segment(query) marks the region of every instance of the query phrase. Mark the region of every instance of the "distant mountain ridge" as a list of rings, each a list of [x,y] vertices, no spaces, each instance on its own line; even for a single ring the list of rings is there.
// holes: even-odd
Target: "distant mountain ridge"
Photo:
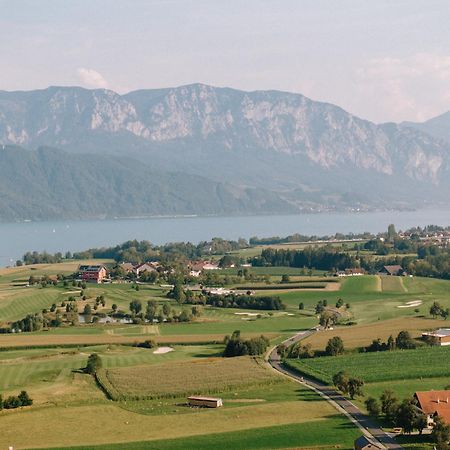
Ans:
[[[36,151],[30,151],[17,147],[6,146],[0,149],[0,221],[11,221],[31,219],[36,220],[67,218],[71,219],[171,215],[186,215],[199,214],[203,215],[294,212],[294,208],[274,193],[253,189],[240,189],[223,183],[219,183],[194,175],[156,172],[136,161],[98,155],[75,155],[49,148],[40,148]]]
[[[196,84],[174,88],[136,91],[123,95],[107,90],[89,90],[77,87],[51,87],[47,89],[27,92],[0,92],[0,143],[33,149],[43,146],[59,148],[69,153],[98,154],[105,158],[116,157],[141,160],[152,173],[174,172],[203,177],[239,190],[258,190],[277,199],[282,210],[289,212],[306,210],[393,208],[415,207],[435,203],[446,203],[450,187],[450,144],[414,127],[390,123],[378,125],[352,115],[334,105],[313,101],[299,94],[276,91],[246,91]]]
[[[405,122],[401,125],[408,127],[417,129],[430,135],[437,139],[441,139],[449,143],[450,143],[450,111],[428,120],[422,123],[412,122]]]

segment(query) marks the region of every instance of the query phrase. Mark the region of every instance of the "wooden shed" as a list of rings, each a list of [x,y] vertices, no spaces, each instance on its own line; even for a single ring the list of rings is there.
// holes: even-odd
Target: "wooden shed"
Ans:
[[[188,402],[190,406],[204,407],[213,408],[217,408],[223,406],[223,402],[221,398],[217,398],[198,396],[192,396],[188,397]]]

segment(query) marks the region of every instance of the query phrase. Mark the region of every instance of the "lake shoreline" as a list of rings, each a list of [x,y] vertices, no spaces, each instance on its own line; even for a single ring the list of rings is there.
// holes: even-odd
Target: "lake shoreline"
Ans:
[[[150,218],[140,219],[64,220],[41,222],[0,223],[0,266],[12,265],[28,251],[73,252],[93,248],[113,246],[129,240],[148,240],[157,245],[173,242],[189,242],[196,243],[216,237],[227,239],[249,238],[256,236],[261,238],[277,236],[284,237],[295,233],[318,236],[367,232],[376,233],[386,230],[390,223],[395,224],[397,230],[433,224],[444,226],[450,225],[450,209],[425,209],[410,211],[357,212],[349,213],[307,213],[294,215],[202,216]]]

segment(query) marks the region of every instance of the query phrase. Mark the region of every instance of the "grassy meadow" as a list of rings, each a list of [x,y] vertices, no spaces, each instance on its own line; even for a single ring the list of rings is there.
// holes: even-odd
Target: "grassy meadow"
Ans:
[[[232,358],[205,358],[197,360],[133,367],[102,369],[97,373],[97,380],[112,399],[136,399],[174,397],[184,395],[213,393],[247,385],[263,384],[280,381],[280,378],[259,359],[244,356]]]

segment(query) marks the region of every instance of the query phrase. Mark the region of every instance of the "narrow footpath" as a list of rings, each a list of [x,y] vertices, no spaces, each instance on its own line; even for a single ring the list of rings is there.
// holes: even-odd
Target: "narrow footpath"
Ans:
[[[361,429],[362,433],[380,443],[386,448],[399,450],[404,449],[391,436],[380,428],[354,404],[339,393],[334,389],[309,377],[303,376],[283,365],[280,357],[275,346],[270,353],[268,360],[273,369],[290,378],[317,392],[341,413],[345,414],[355,425]],[[317,331],[315,328],[307,331],[299,333],[283,342],[287,346],[304,339]]]

